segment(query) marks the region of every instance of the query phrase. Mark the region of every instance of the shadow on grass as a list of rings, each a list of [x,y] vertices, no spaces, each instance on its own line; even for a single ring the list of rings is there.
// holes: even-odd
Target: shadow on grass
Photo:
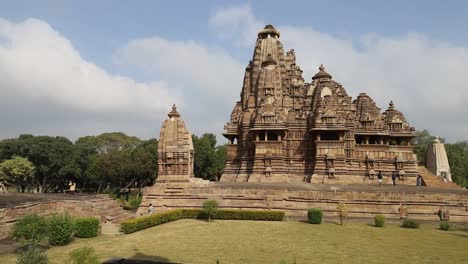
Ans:
[[[159,256],[152,256],[143,254],[139,252],[133,256],[129,258],[123,259],[125,258],[112,258],[102,263],[105,264],[180,264],[182,263],[169,262],[169,259]]]

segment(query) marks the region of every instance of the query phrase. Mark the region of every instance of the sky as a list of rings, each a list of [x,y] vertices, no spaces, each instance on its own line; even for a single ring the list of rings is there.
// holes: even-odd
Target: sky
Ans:
[[[118,131],[145,139],[158,137],[161,124],[174,103],[193,134],[214,133],[224,143],[220,135],[240,94],[245,66],[251,58],[258,31],[270,23],[281,31],[281,40],[286,50],[295,48],[297,61],[303,70],[306,83],[316,73],[319,65],[323,64],[334,79],[342,84],[353,98],[363,91],[371,96],[384,112],[391,99],[417,130],[428,129],[432,134],[445,137],[449,143],[468,138],[468,1],[246,1],[129,1],[13,0],[0,3],[0,139],[15,137],[21,134],[64,136],[74,140],[82,136]]]

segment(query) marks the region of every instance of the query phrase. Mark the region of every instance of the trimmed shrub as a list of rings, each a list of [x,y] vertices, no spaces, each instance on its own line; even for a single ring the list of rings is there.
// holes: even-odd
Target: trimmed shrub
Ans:
[[[158,213],[151,215],[141,217],[134,219],[129,220],[121,222],[121,231],[126,234],[132,233],[141,230],[159,225],[165,223],[174,221],[182,218],[182,210],[173,210],[169,211]]]
[[[91,247],[83,247],[75,249],[69,253],[69,257],[68,264],[100,264],[99,258],[97,256],[94,249]]]
[[[59,246],[68,244],[71,241],[73,233],[73,221],[71,217],[67,214],[63,215],[57,215],[51,216],[48,220],[48,230],[49,244],[55,246]]]
[[[33,244],[29,245],[25,249],[20,251],[16,262],[18,264],[47,264],[49,263],[47,255],[44,249],[43,249],[37,245]]]
[[[448,221],[442,221],[439,226],[441,230],[448,231],[452,229],[452,224]]]
[[[210,199],[208,200],[206,200],[203,204],[203,209],[206,214],[208,217],[208,221],[212,221],[210,220],[214,217],[218,210],[218,203],[216,200]]]
[[[227,209],[225,210],[219,210],[215,216],[215,219],[224,220],[245,220],[266,221],[282,221],[284,217],[284,212],[279,211],[257,210],[241,210]]]
[[[314,209],[309,209],[307,213],[308,219],[308,223],[313,224],[321,224],[323,216],[323,213],[321,209],[316,209],[312,208]]]
[[[375,227],[384,227],[385,221],[385,217],[382,215],[376,215],[374,219],[375,223],[375,225],[374,223]]]
[[[37,215],[38,214],[30,214],[32,215],[27,215],[18,219],[14,225],[13,230],[11,235],[12,239],[16,241],[21,244],[38,243],[45,241],[47,233],[47,227],[45,218]]]
[[[88,217],[90,218],[80,218],[75,220],[75,236],[81,238],[88,238],[95,237],[98,235],[99,227],[99,221],[98,219],[93,217]]]
[[[410,228],[415,229],[419,228],[420,224],[414,220],[410,219],[405,220],[402,224],[401,227],[406,228]]]
[[[135,232],[169,222],[184,218],[197,219],[208,219],[208,216],[204,210],[196,209],[177,209],[151,215],[125,221],[121,222],[121,231],[126,234]],[[284,212],[278,211],[254,210],[218,210],[214,219],[225,220],[248,220],[271,221],[282,221],[284,217]]]

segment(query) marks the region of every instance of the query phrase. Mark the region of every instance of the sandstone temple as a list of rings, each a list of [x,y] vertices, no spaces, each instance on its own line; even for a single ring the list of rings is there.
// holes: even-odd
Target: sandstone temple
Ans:
[[[373,218],[377,213],[389,218],[399,219],[402,206],[412,219],[437,220],[436,211],[449,210],[452,221],[468,222],[468,193],[451,182],[444,182],[441,177],[443,170],[447,171],[439,143],[435,141],[433,145],[437,169],[442,173],[436,175],[426,168],[418,166],[411,142],[415,131],[391,101],[386,111],[382,111],[371,98],[362,92],[354,101],[339,82],[335,81],[322,65],[309,84],[305,82],[293,50],[285,53],[279,38],[281,33],[269,24],[258,35],[253,58],[246,68],[240,101],[236,103],[223,134],[229,140],[226,166],[219,182],[211,182],[195,177],[193,171],[195,154],[190,132],[174,105],[162,125],[158,148],[158,176],[155,184],[144,188],[142,203],[136,215],[146,215],[150,203],[157,211],[180,208],[200,208],[206,199],[216,199],[221,208],[276,210],[284,211],[289,219],[304,219],[309,208],[319,208],[323,210],[325,217],[335,217],[337,204],[343,202],[348,206],[348,217]],[[384,177],[382,186],[377,184],[376,176],[381,171]],[[397,186],[392,185],[392,174],[399,177]],[[416,177],[420,180],[422,186],[416,186]]]
[[[414,131],[401,112],[397,110],[391,101],[386,111],[381,111],[371,97],[362,92],[354,101],[339,82],[335,81],[322,64],[310,83],[305,82],[301,68],[296,63],[296,56],[294,50],[284,51],[280,38],[280,32],[271,25],[267,25],[258,35],[252,59],[246,67],[240,99],[235,105],[230,118],[230,122],[226,124],[223,135],[228,139],[228,158],[221,181],[234,182],[324,182],[345,183],[362,182],[367,177],[372,179],[379,171],[387,175],[397,173],[400,180],[413,183],[417,173],[417,160],[410,140],[415,136]]]

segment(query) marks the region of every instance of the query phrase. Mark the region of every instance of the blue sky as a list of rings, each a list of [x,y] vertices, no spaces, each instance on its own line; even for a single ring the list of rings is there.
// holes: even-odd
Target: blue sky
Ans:
[[[459,121],[468,110],[462,102],[468,100],[467,84],[468,48],[468,1],[175,1],[33,1],[15,0],[1,3],[0,17],[4,24],[0,37],[0,56],[6,56],[0,69],[0,91],[7,109],[0,114],[0,121],[9,122],[10,126],[0,128],[0,138],[12,137],[22,133],[64,135],[74,139],[80,136],[118,130],[144,138],[157,136],[160,123],[172,102],[180,104],[182,114],[195,133],[213,132],[219,135],[240,92],[244,67],[251,55],[257,32],[266,22],[277,26],[282,32],[282,39],[286,49],[294,48],[306,79],[310,78],[319,64],[323,62],[354,98],[360,92],[368,92],[384,110],[392,98],[417,129],[426,128],[452,141],[467,139],[468,123]],[[44,56],[38,57],[24,55],[35,51]],[[114,85],[120,87],[114,99],[112,89]],[[77,76],[70,68],[83,70]],[[59,70],[63,70],[59,79],[55,73]]]

